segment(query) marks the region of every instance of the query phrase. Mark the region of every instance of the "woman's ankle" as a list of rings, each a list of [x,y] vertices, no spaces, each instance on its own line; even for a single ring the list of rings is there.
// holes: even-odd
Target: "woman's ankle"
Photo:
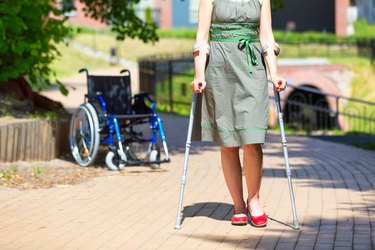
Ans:
[[[247,208],[245,202],[242,203],[244,204],[234,204],[234,214],[247,214]]]
[[[248,201],[248,209],[252,216],[259,216],[263,215],[264,212],[263,207],[259,199],[260,198],[254,198]]]

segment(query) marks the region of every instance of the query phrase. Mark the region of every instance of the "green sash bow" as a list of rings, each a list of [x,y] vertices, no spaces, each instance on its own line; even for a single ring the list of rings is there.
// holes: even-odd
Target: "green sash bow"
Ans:
[[[258,31],[256,27],[257,23],[242,22],[244,23],[222,23],[212,22],[210,29],[210,40],[220,42],[229,42],[238,43],[241,48],[245,48],[246,50],[248,65],[248,69],[251,74],[252,72],[252,66],[259,65],[255,54],[254,47],[252,44],[254,42],[259,42],[259,38]]]

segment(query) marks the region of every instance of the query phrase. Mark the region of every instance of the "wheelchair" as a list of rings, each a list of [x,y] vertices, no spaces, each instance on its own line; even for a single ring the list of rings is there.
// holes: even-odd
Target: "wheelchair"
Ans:
[[[70,145],[72,154],[76,162],[82,167],[86,167],[93,164],[97,156],[100,145],[108,145],[108,151],[105,157],[105,163],[110,170],[121,170],[126,166],[147,165],[153,168],[159,168],[161,163],[170,162],[166,138],[160,116],[156,114],[156,105],[152,98],[147,94],[143,94],[131,95],[130,75],[130,71],[125,69],[120,72],[121,76],[106,76],[90,75],[87,69],[81,69],[79,73],[85,72],[87,77],[87,86],[88,90],[83,102],[75,112],[72,117],[70,125]],[[161,150],[158,144],[161,140],[165,159],[161,159]],[[158,132],[160,136],[158,140]]]

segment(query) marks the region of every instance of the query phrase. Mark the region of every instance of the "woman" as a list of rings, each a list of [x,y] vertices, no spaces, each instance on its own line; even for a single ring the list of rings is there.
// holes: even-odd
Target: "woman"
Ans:
[[[261,186],[263,153],[261,145],[265,140],[268,118],[268,84],[266,66],[267,62],[269,76],[277,91],[283,91],[286,86],[286,80],[278,76],[276,58],[279,49],[274,40],[271,22],[271,11],[270,0],[200,0],[196,43],[193,48],[195,67],[195,80],[189,85],[193,93],[203,93],[198,95],[194,121],[193,140],[214,141],[221,145],[221,162],[225,180],[234,203],[234,214],[232,218],[232,225],[246,225],[248,221],[247,215],[250,213],[252,225],[258,227],[267,225],[267,217],[259,200],[259,191]],[[243,147],[243,165],[248,194],[246,203],[243,196],[242,181],[242,174],[239,153],[239,147]]]

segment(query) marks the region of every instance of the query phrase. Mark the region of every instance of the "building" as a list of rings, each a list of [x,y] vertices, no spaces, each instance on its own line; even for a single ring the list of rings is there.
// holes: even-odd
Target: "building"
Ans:
[[[358,18],[362,18],[367,20],[367,22],[371,24],[375,24],[375,0],[356,0],[356,5],[358,9]]]
[[[199,0],[141,0],[136,9],[139,17],[144,18],[144,13],[147,8],[152,9],[154,14],[153,16],[155,21],[160,27],[164,29],[173,28],[194,28],[197,24],[198,14]]]
[[[277,11],[273,13],[273,23],[274,29],[282,30],[309,31],[335,32],[338,35],[350,35],[354,33],[353,24],[357,18],[365,18],[370,23],[375,23],[375,0],[316,0],[312,1],[290,0],[281,0],[284,4],[285,8]],[[199,0],[141,0],[136,9],[137,15],[141,18],[145,18],[146,9],[150,9],[154,20],[161,29],[176,28],[193,28],[197,26]],[[103,25],[84,16],[82,12],[83,5],[77,0],[72,0],[78,10],[71,17],[71,22],[100,27]]]
[[[311,1],[289,0],[281,0],[284,4],[284,8],[273,13],[273,24],[275,29],[282,30],[310,31],[334,32],[338,35],[350,35],[354,33],[353,23],[359,18],[362,18],[366,19],[368,23],[375,23],[375,0],[317,0]]]
[[[192,28],[196,27],[197,23],[199,0],[141,0],[137,6],[136,10],[137,16],[143,19],[145,18],[147,9],[150,9],[152,14],[153,19],[157,24],[161,28],[165,29],[172,28]],[[100,28],[104,26],[103,24],[90,18],[85,16],[82,10],[84,6],[77,0],[72,0],[72,4],[76,7],[76,11],[68,13],[70,22],[78,24],[96,27]]]

